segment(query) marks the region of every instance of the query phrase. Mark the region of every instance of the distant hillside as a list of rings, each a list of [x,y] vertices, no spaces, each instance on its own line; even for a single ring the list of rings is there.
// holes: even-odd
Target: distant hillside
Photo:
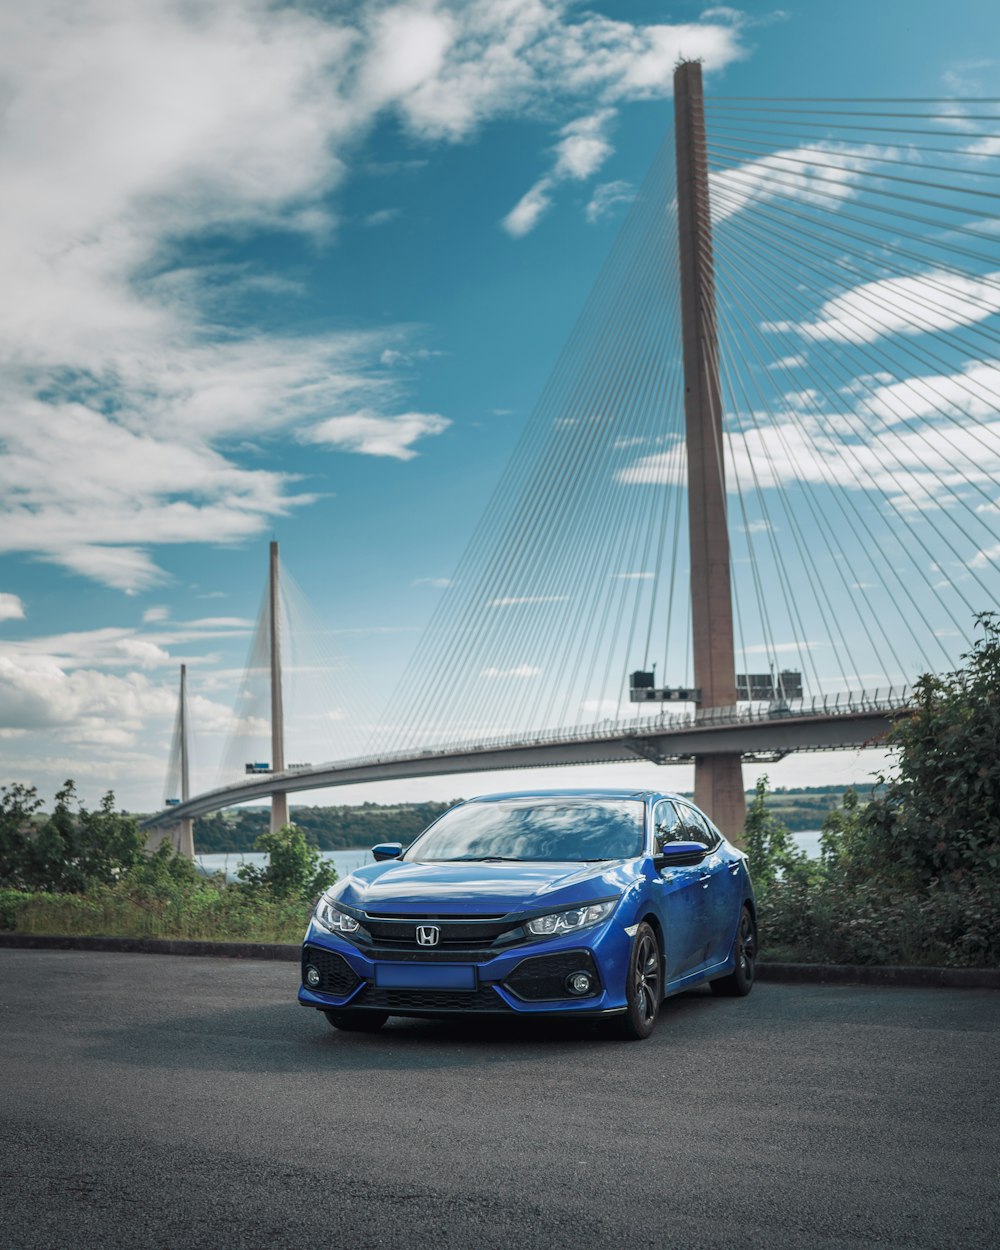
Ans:
[[[357,806],[291,807],[291,820],[305,830],[310,842],[324,850],[365,847],[381,842],[397,841],[406,844],[456,801],[387,805],[368,803]],[[269,813],[265,806],[230,810],[197,819],[194,832],[196,849],[201,853],[252,851],[256,837],[268,829]],[[801,789],[776,789],[769,797],[769,808],[793,831],[819,829],[827,813],[840,803],[845,786],[820,786]],[[857,786],[859,792],[864,798],[871,786]]]

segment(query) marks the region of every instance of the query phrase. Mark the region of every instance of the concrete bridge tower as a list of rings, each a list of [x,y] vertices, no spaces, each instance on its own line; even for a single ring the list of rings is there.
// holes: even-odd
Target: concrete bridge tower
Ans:
[[[269,638],[271,705],[271,767],[273,774],[283,772],[285,767],[280,624],[280,584],[279,547],[276,541],[270,542],[269,599]],[[274,792],[271,797],[270,828],[272,832],[288,822],[289,818],[287,794]]]
[[[674,73],[675,125],[689,517],[694,679],[700,690],[700,709],[734,706],[737,702],[722,410],[701,62],[680,62]],[[738,836],[744,825],[746,809],[740,753],[695,756],[695,802],[705,810],[728,837]]]

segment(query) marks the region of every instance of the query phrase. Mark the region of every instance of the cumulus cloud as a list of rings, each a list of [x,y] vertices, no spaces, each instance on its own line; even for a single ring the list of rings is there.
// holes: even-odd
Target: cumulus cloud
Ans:
[[[390,112],[417,141],[463,142],[489,120],[544,116],[555,127],[551,177],[557,182],[590,178],[610,153],[609,128],[622,101],[667,95],[672,64],[680,53],[703,57],[710,72],[742,55],[738,23],[731,13],[680,26],[642,25],[581,11],[568,0],[429,0],[300,7],[257,0],[137,0],[40,0],[5,11],[0,51],[4,120],[0,136],[0,259],[6,291],[0,311],[0,551],[22,551],[130,593],[164,580],[153,553],[158,543],[235,542],[265,532],[273,519],[312,501],[289,476],[244,461],[240,446],[306,428],[337,449],[410,459],[414,439],[442,430],[443,416],[407,413],[399,391],[371,367],[400,333],[280,335],[256,326],[252,312],[261,291],[289,299],[297,288],[281,276],[245,265],[193,261],[187,241],[285,230],[329,243],[338,229],[335,198],[378,118]],[[512,231],[526,233],[545,211],[549,193],[543,182],[511,215]],[[248,313],[221,332],[215,312],[233,306]],[[366,420],[335,416],[348,405]],[[388,208],[368,218],[371,225],[389,220]]]
[[[860,176],[877,168],[880,162],[899,155],[898,149],[870,144],[861,145],[819,141],[812,144],[783,150],[724,169],[709,172],[710,195],[713,221],[720,224],[756,203],[789,198],[827,208],[851,199],[856,195]]]
[[[1000,270],[978,276],[967,276],[943,270],[930,270],[921,274],[861,284],[823,304],[814,320],[796,323],[786,322],[764,323],[762,329],[774,331],[796,331],[804,337],[817,341],[831,340],[854,343],[867,343],[890,334],[903,333],[913,334],[949,330],[983,321],[1000,311]]]
[[[597,185],[584,211],[587,221],[594,224],[611,216],[619,205],[630,203],[634,200],[636,192],[634,185],[621,179]]]
[[[605,109],[593,114],[576,119],[562,128],[559,141],[554,145],[552,169],[534,184],[502,220],[501,224],[507,233],[516,238],[526,235],[536,226],[553,202],[552,193],[559,184],[568,180],[583,181],[591,177],[611,154],[613,149],[606,134],[614,115],[612,110]]]
[[[19,596],[8,592],[0,592],[0,621],[24,619],[25,615],[23,603]]]
[[[489,600],[487,606],[492,607],[499,607],[531,605],[543,603],[564,602],[568,600],[569,596],[563,595],[540,595],[538,596],[508,596],[500,597]]]
[[[526,664],[522,664],[504,669],[493,667],[488,667],[482,670],[480,677],[488,680],[508,678],[526,679],[535,677],[541,674],[541,668]]]
[[[545,178],[540,180],[524,194],[518,202],[502,220],[503,229],[513,238],[519,238],[531,232],[552,205],[551,192],[556,183],[550,178]]]
[[[387,418],[368,412],[359,412],[352,415],[332,417],[302,432],[302,438],[308,442],[327,445],[341,450],[405,460],[411,459],[418,454],[412,445],[418,439],[442,433],[452,422],[437,414],[413,412]]]
[[[797,482],[810,485],[834,484],[845,490],[882,491],[901,510],[939,509],[943,491],[956,491],[974,483],[990,490],[1000,475],[1000,417],[973,427],[960,428],[945,419],[905,426],[891,422],[881,425],[877,441],[871,437],[878,418],[870,411],[819,415],[809,411],[790,417],[773,419],[765,413],[748,422],[728,441],[727,488],[735,492],[738,483],[754,482],[759,489],[771,489]],[[686,480],[686,458],[681,447],[640,458],[616,473],[617,482],[627,485],[658,484],[682,485]]]

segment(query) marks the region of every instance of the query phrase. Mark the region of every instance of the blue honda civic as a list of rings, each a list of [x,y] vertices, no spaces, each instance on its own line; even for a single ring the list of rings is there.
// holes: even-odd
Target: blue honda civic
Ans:
[[[678,795],[640,791],[590,790],[491,795],[463,802],[446,812],[407,847],[389,843],[372,848],[376,862],[354,871],[321,896],[303,943],[300,1004],[320,1010],[337,1029],[372,1032],[392,1016],[441,1017],[454,1015],[608,1017],[621,1035],[638,1039],[651,1035],[663,997],[706,982],[719,994],[743,997],[752,989],[756,946],[755,902],[745,854],[729,843],[700,810]]]

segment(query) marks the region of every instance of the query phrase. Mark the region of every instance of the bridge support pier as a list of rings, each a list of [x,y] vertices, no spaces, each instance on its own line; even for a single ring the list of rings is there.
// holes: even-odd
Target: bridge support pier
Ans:
[[[695,777],[694,800],[696,805],[709,814],[714,822],[730,841],[741,845],[741,834],[746,820],[746,807],[741,754],[695,756]]]

